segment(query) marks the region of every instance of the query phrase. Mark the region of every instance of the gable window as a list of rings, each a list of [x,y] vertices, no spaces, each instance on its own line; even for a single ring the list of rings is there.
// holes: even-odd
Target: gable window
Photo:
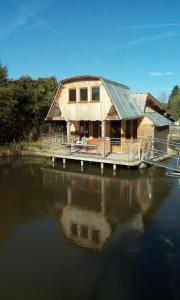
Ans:
[[[69,102],[76,102],[76,89],[70,89],[69,92]]]
[[[98,87],[92,87],[92,101],[99,101],[100,99],[100,88]]]
[[[81,88],[80,91],[80,101],[87,101],[88,99],[88,89],[86,88]]]

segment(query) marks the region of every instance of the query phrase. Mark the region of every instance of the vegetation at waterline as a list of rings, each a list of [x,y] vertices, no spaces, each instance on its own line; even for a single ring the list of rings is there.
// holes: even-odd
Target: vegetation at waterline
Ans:
[[[11,157],[18,157],[22,155],[23,151],[32,153],[41,151],[46,152],[48,148],[48,146],[45,142],[40,139],[39,139],[35,141],[20,141],[18,142],[14,141],[7,144],[1,145],[0,146],[0,158]]]
[[[8,71],[6,66],[0,64],[0,145],[14,141],[30,140],[37,137],[40,133],[44,124],[44,119],[46,115],[58,85],[57,79],[53,76],[48,78],[39,78],[35,80],[28,76],[23,76],[16,80],[10,80],[8,77]]]

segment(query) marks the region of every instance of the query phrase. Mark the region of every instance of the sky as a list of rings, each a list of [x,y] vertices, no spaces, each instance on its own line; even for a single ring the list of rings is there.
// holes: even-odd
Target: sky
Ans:
[[[55,76],[59,80],[78,75],[98,75],[128,85],[132,92],[149,92],[165,101],[175,85],[180,85],[180,0],[174,0],[114,0],[108,1],[104,0],[75,0],[62,1],[58,0],[0,0],[0,62],[8,67],[10,79],[16,79],[26,74],[33,78]]]

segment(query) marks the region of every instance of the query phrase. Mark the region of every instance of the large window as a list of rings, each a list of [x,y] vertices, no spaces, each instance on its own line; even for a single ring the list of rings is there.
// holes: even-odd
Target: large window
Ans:
[[[99,101],[100,99],[100,88],[98,87],[92,87],[92,101]]]
[[[81,88],[80,91],[80,101],[87,101],[88,99],[88,89],[86,88]]]
[[[70,89],[69,92],[69,102],[76,102],[76,89]]]

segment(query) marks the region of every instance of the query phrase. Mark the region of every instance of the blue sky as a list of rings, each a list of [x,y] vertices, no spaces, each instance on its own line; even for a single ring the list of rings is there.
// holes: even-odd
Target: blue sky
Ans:
[[[76,75],[99,75],[128,85],[132,91],[144,92],[149,91],[157,97],[164,97],[164,92],[168,96],[175,84],[180,85],[180,1],[148,0],[113,0],[109,1],[95,0],[89,1],[81,0],[77,1],[39,0],[0,0],[1,7],[0,14],[0,62],[8,66],[10,78],[17,78],[23,75],[29,75],[35,78],[55,75],[58,80]]]

